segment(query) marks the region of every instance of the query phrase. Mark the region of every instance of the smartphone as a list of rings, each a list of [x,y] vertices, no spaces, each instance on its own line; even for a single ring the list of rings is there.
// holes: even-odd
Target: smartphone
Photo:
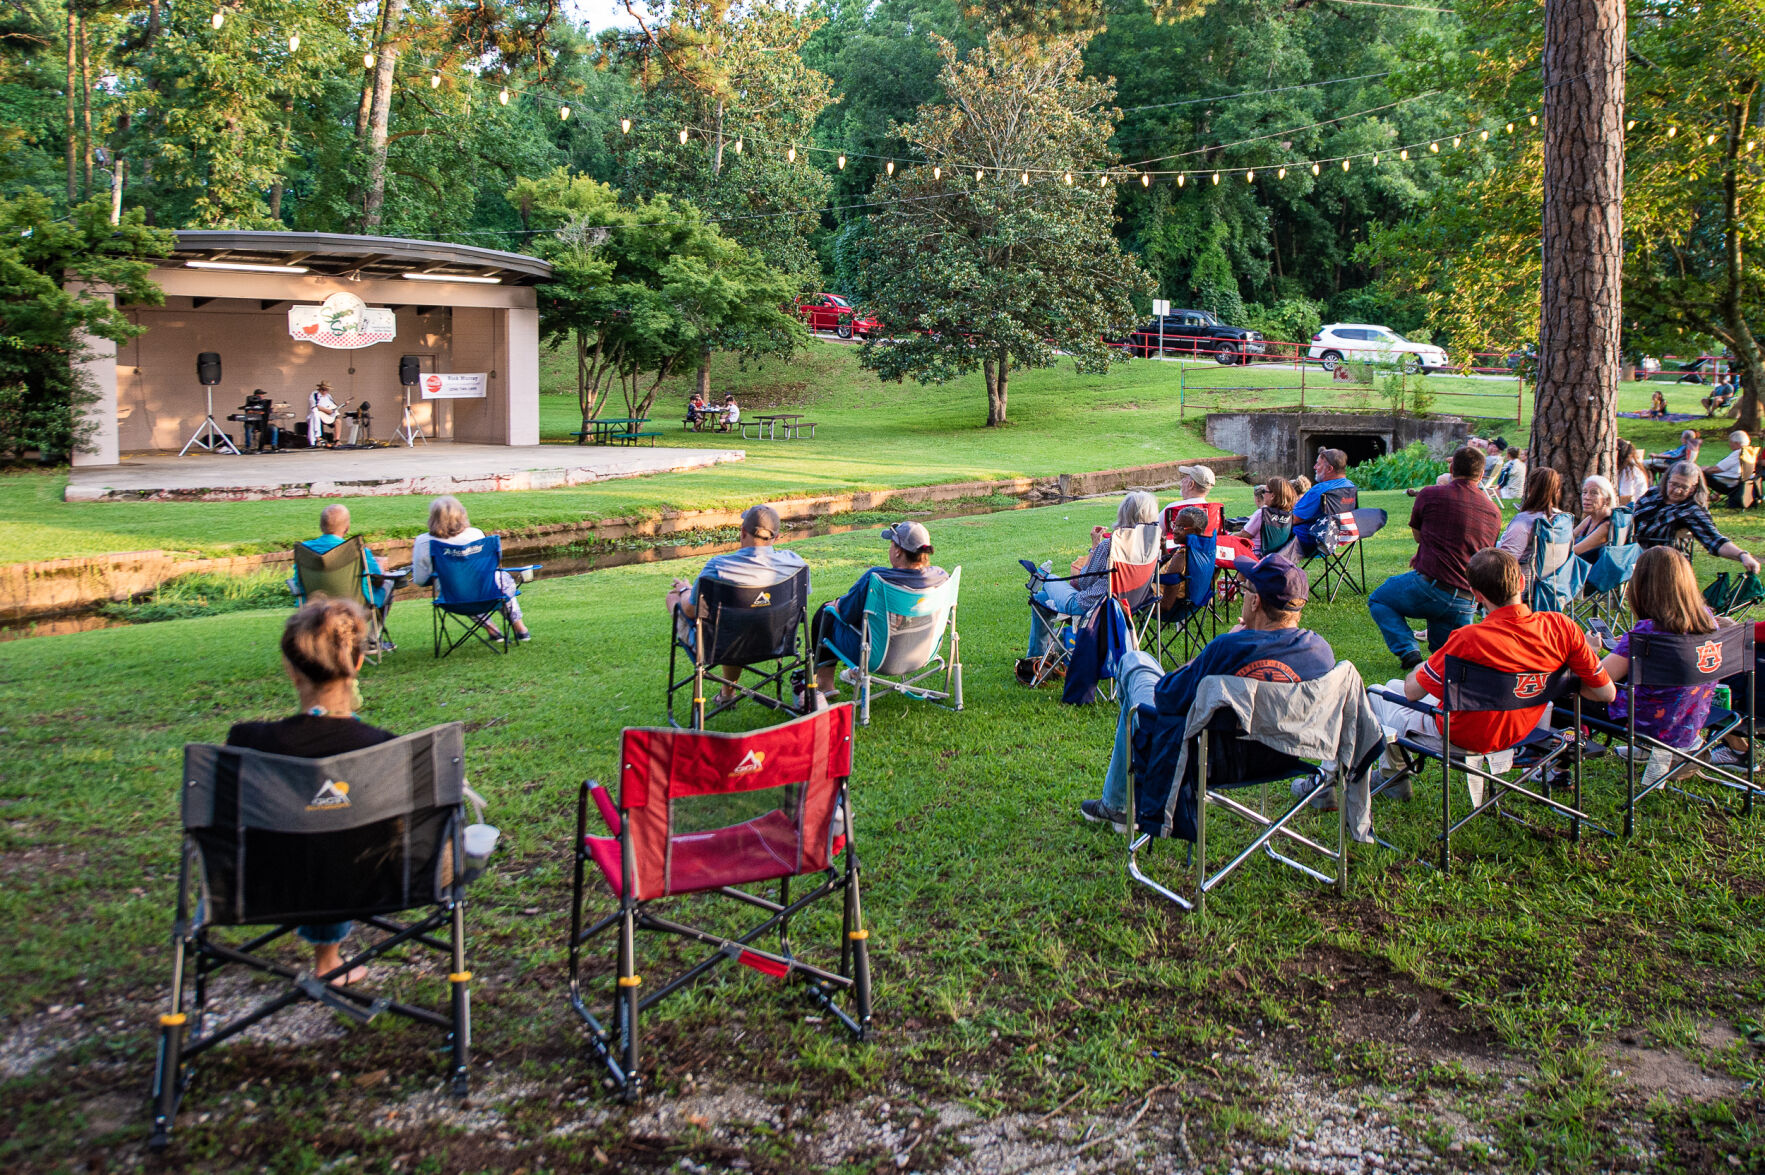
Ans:
[[[1588,629],[1600,637],[1603,645],[1610,651],[1615,645],[1615,637],[1606,622],[1599,618],[1595,617],[1588,622]]]

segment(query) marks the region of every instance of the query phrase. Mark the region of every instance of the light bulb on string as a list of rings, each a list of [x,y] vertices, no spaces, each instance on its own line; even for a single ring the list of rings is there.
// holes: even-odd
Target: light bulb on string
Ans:
[[[977,168],[974,175],[974,179],[977,184],[981,182],[983,178],[983,170],[978,168]]]
[[[1409,155],[1407,148],[1400,150],[1400,160],[1408,161]]]
[[[501,89],[498,97],[500,104],[507,106],[510,100],[510,91],[505,87]]]
[[[683,128],[678,132],[679,143],[684,146],[687,143],[689,135],[687,129]]]
[[[1150,174],[1142,173],[1141,178],[1142,186],[1149,188],[1151,180]]]
[[[1452,144],[1455,149],[1459,148],[1462,140],[1462,136],[1455,136],[1453,139]]]
[[[1746,140],[1745,149],[1747,152],[1751,152],[1756,147],[1756,140]]]
[[[1212,184],[1216,186],[1219,184],[1221,177],[1219,171],[1212,174]]]
[[[1713,133],[1706,135],[1706,146],[1710,146],[1715,143],[1717,136]]]
[[[1534,126],[1538,125],[1538,116],[1535,114],[1529,116],[1529,125]]]
[[[376,55],[371,52],[363,54],[362,61],[364,67],[370,69],[374,68],[376,61]]]
[[[1350,167],[1350,159],[1344,158],[1341,164],[1342,170],[1345,172],[1349,171]]]
[[[743,150],[744,141],[742,137],[738,136],[733,145],[734,152],[738,155],[742,154]]]
[[[1515,129],[1515,124],[1512,122],[1508,122],[1505,127],[1506,133],[1513,134]]]
[[[1314,176],[1318,176],[1320,173],[1320,165],[1315,162],[1311,166],[1311,171]]]
[[[794,163],[796,158],[797,152],[794,144],[787,149],[787,160]]]
[[[223,26],[225,18],[224,13],[217,11],[211,16],[211,24],[214,29],[219,30]]]
[[[300,34],[296,33],[289,36],[288,41],[289,52],[297,52],[301,43]]]
[[[1247,171],[1246,178],[1247,183],[1253,183],[1255,178],[1255,171]]]
[[[1629,119],[1626,123],[1626,131],[1633,130],[1636,125],[1636,119]]]
[[[894,172],[895,168],[894,162],[891,160],[885,164],[885,170],[887,175],[892,176]]]
[[[941,180],[941,166],[934,166],[933,173],[934,181]]]
[[[1072,186],[1074,181],[1072,173],[1069,171],[1064,174],[1064,181],[1067,186]]]
[[[1277,172],[1277,179],[1284,179],[1286,175],[1286,167],[1280,167]]]
[[[571,113],[571,108],[567,105],[561,105],[559,109],[559,116],[561,121],[568,120]]]
[[[1438,153],[1440,149],[1438,141],[1430,144],[1430,149],[1431,153]]]
[[[431,89],[438,89],[442,83],[442,78],[439,72],[432,74],[430,81]]]
[[[631,118],[621,118],[621,128],[622,134],[629,134],[631,129]]]
[[[1479,134],[1479,141],[1486,141],[1489,137],[1489,132],[1486,130],[1482,130]]]
[[[1669,138],[1675,137],[1677,133],[1677,126],[1669,126],[1665,135]]]
[[[1371,158],[1371,166],[1377,166],[1379,162],[1379,157],[1376,153]]]
[[[1030,182],[1030,176],[1026,169],[1022,174],[1020,178],[1020,181],[1023,186],[1027,186]]]
[[[1107,186],[1108,178],[1107,174],[1099,175],[1098,184],[1100,189]]]
[[[1186,182],[1186,174],[1180,172],[1177,176],[1177,186],[1180,188],[1184,187]]]
[[[837,158],[837,168],[843,171],[846,165],[847,158],[844,154],[840,154]]]

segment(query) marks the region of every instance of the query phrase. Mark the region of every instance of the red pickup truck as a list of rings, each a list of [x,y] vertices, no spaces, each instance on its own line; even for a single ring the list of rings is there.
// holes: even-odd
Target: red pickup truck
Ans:
[[[831,331],[841,338],[851,338],[855,334],[865,339],[881,333],[882,327],[878,320],[861,312],[847,299],[840,295],[822,292],[803,296],[797,300],[796,313],[811,331]]]

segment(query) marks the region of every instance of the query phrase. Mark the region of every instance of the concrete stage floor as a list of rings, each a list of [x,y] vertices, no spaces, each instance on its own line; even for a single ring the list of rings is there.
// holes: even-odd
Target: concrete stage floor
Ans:
[[[67,501],[142,500],[257,500],[285,498],[414,495],[540,489],[704,467],[746,458],[743,450],[556,445],[518,447],[440,442],[405,448],[301,451],[239,456],[196,454],[180,458],[170,453],[126,454],[119,465],[72,469],[65,494]]]

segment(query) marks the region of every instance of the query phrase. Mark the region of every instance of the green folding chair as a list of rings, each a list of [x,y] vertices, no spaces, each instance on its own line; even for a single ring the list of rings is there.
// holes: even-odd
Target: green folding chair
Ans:
[[[364,606],[371,618],[369,657],[375,664],[380,664],[384,619],[382,611],[367,596],[364,585],[367,573],[366,552],[362,537],[354,535],[327,552],[315,551],[304,543],[297,543],[292,550],[295,572],[291,585],[298,605],[319,596],[353,601]]]
[[[872,691],[879,688],[962,711],[962,674],[955,618],[962,570],[959,565],[942,586],[918,590],[888,583],[878,576],[870,576],[860,632],[832,614],[835,625],[858,638],[858,656],[850,657],[830,641],[827,648],[848,667],[846,676],[856,688],[860,724],[869,725]],[[941,690],[925,681],[941,672],[944,676]]]

